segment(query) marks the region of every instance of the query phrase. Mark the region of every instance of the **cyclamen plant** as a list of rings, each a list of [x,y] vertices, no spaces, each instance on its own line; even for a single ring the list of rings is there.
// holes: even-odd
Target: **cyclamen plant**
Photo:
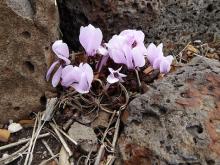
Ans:
[[[100,29],[93,26],[90,24],[87,26],[80,28],[79,40],[85,51],[87,56],[92,58],[98,55],[101,55],[100,61],[98,62],[96,69],[100,72],[102,68],[107,62],[110,57],[115,63],[120,64],[124,64],[130,70],[135,70],[140,84],[138,73],[139,68],[145,66],[147,59],[154,69],[159,69],[161,73],[167,74],[170,71],[173,58],[174,57],[170,55],[165,57],[163,53],[163,45],[162,43],[156,46],[152,43],[146,48],[144,44],[144,40],[145,36],[143,32],[139,30],[134,30],[130,29],[122,31],[119,35],[115,35],[106,43],[102,43],[103,35]],[[51,66],[48,71],[46,77],[47,81],[48,81],[52,72],[59,63],[59,67],[54,74],[52,80],[52,84],[55,88],[61,81],[61,85],[66,88],[73,87],[77,92],[82,93],[88,93],[91,87],[92,82],[94,77],[93,69],[89,64],[85,63],[86,64],[80,63],[79,67],[70,65],[69,54],[69,49],[66,43],[65,44],[62,40],[58,40],[52,45],[52,49],[58,58]],[[123,67],[118,68],[120,69],[115,70],[111,68],[108,68],[110,73],[106,79],[108,84],[113,84],[119,82],[124,82],[123,78],[127,77],[124,73],[119,73]]]

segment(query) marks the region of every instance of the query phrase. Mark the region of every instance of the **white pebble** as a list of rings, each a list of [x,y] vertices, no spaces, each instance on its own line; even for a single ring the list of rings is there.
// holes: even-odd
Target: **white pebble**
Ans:
[[[9,157],[9,154],[5,153],[2,155],[2,159],[5,159]]]
[[[22,127],[19,123],[11,123],[8,127],[8,131],[11,131],[9,132],[14,133],[19,131],[23,128]]]

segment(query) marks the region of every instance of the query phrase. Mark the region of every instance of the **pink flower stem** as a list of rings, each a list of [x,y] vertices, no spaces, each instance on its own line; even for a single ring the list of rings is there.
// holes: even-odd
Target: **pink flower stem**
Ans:
[[[107,56],[102,56],[96,66],[96,70],[97,68],[99,73],[100,72],[103,66],[106,64],[109,57],[110,56],[105,55]]]

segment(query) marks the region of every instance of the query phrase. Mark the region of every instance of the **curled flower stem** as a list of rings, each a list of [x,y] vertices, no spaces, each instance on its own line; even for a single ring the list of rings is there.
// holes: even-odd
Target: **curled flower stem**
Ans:
[[[135,71],[136,75],[139,88],[141,87],[141,83],[138,71],[136,68]]]

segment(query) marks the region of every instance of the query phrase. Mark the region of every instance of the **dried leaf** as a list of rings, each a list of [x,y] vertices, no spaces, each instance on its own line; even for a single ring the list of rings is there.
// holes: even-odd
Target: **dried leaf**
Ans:
[[[94,75],[94,79],[99,79],[100,73],[98,73]]]
[[[191,53],[196,53],[196,54],[200,51],[197,49],[192,45],[188,45],[186,49],[188,51],[193,52]]]
[[[33,127],[34,125],[34,120],[20,120],[18,123],[22,125],[22,127],[28,128],[29,127]]]
[[[9,131],[5,129],[0,129],[0,141],[3,142],[8,142],[10,135],[10,131]]]
[[[150,73],[154,70],[152,66],[150,66],[143,71],[145,74],[149,74]]]
[[[129,116],[129,112],[126,110],[124,110],[121,117],[122,122],[125,124],[127,123],[127,120]]]

